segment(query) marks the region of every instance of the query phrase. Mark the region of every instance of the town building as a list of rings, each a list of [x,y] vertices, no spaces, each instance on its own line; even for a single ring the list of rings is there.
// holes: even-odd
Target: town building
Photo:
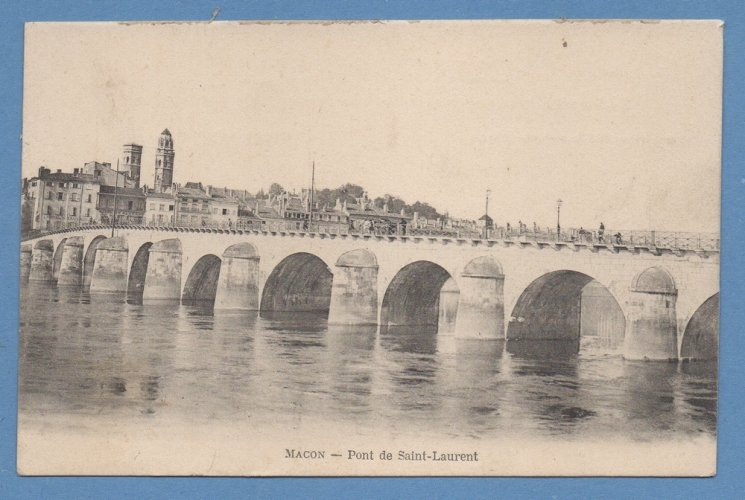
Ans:
[[[190,183],[193,187],[181,187],[175,186],[175,194],[176,202],[175,211],[176,220],[178,225],[184,227],[194,227],[207,226],[211,219],[210,203],[211,199],[201,188],[201,182],[197,187]]]
[[[116,215],[116,224],[138,225],[142,223],[146,208],[146,196],[142,189],[137,188],[119,187],[102,185],[99,192],[97,208],[102,224],[111,224]]]
[[[135,181],[127,176],[127,172],[120,170],[118,171],[112,167],[111,163],[102,163],[95,161],[85,163],[81,171],[83,174],[92,175],[99,179],[101,185],[122,187],[129,188],[136,188],[140,180]]]
[[[236,199],[228,196],[224,196],[220,194],[212,193],[210,202],[211,216],[212,223],[220,226],[233,227],[238,219],[239,213],[239,201]]]
[[[91,224],[98,220],[98,213],[96,208],[101,179],[94,175],[83,173],[80,168],[75,168],[73,173],[63,173],[60,169],[53,173],[47,167],[40,167],[37,176],[32,178],[25,182],[26,190],[24,194],[24,199],[30,207],[31,217],[31,230],[50,231]]]
[[[146,208],[144,216],[144,224],[152,226],[173,226],[176,220],[175,216],[176,198],[171,188],[163,192],[149,191],[145,193],[145,202]]]
[[[380,208],[376,206],[373,201],[368,197],[367,193],[363,193],[362,197],[356,198],[356,203],[340,202],[338,199],[336,208],[347,216],[349,227],[355,231],[360,232],[371,232],[389,234],[404,234],[411,221],[411,217],[405,214],[403,208],[399,214],[389,211],[387,204]]]

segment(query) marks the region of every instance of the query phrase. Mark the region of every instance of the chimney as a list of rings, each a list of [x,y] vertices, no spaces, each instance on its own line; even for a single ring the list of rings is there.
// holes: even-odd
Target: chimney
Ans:
[[[78,175],[79,174],[79,170],[81,169],[78,168],[74,168],[74,172],[73,170],[74,175]]]
[[[57,173],[60,174],[58,173],[62,173],[62,169],[57,169]]]

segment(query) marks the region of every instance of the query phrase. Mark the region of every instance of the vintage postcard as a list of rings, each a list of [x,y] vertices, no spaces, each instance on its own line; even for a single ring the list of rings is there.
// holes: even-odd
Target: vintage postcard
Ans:
[[[25,475],[425,475],[617,475],[708,476],[716,473],[723,24],[719,21],[479,21],[401,22],[30,23],[25,30],[19,374],[18,473]]]

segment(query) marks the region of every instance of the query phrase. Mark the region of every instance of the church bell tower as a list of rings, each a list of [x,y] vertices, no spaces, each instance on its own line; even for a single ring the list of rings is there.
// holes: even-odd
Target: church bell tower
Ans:
[[[125,144],[123,148],[123,163],[121,168],[122,172],[125,172],[126,176],[134,182],[136,188],[139,188],[140,182],[141,163],[143,146],[135,144]]]
[[[160,136],[157,149],[156,156],[154,188],[156,192],[161,192],[163,189],[171,187],[173,179],[173,170],[175,153],[173,147],[173,140],[171,134],[168,129],[165,129]]]

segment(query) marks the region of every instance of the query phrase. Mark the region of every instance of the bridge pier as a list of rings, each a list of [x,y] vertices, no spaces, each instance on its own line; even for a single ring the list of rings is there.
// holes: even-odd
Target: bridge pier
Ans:
[[[498,262],[490,257],[480,257],[468,264],[461,275],[460,290],[455,326],[455,337],[459,339],[505,339],[504,304],[504,276]]]
[[[149,250],[149,259],[143,295],[143,301],[154,300],[181,300],[181,292],[182,250],[180,239],[169,239],[160,241],[152,245]]]
[[[122,237],[115,237],[101,241],[96,248],[95,261],[92,275],[90,288],[91,292],[123,292],[127,290],[127,279],[128,245],[126,239]]]
[[[336,270],[334,274],[328,320],[330,324],[365,325],[375,325],[378,321],[378,298],[377,289],[378,267],[376,257],[367,250],[360,249],[350,251],[342,255],[335,264]]]
[[[438,333],[444,333],[453,334],[455,330],[455,325],[457,317],[459,297],[459,289],[454,279],[450,277],[445,283],[440,291],[439,306]]]
[[[33,249],[32,258],[29,275],[29,280],[34,281],[49,282],[53,281],[53,262],[54,244],[52,240],[45,239],[37,242]]]
[[[62,252],[61,264],[58,277],[58,286],[80,286],[82,283],[84,238],[81,236],[71,237],[66,239]]]
[[[223,253],[214,306],[215,309],[249,310],[259,310],[259,271],[260,257],[254,245],[247,243],[240,243],[230,247]]]
[[[32,246],[28,244],[21,245],[20,277],[21,283],[27,283],[29,280],[29,276],[31,271],[32,255]]]
[[[677,343],[677,317],[676,310],[677,290],[671,276],[663,268],[653,267],[637,275],[632,282],[628,303],[627,324],[624,347],[624,358],[630,360],[647,360],[674,361],[678,360]]]

